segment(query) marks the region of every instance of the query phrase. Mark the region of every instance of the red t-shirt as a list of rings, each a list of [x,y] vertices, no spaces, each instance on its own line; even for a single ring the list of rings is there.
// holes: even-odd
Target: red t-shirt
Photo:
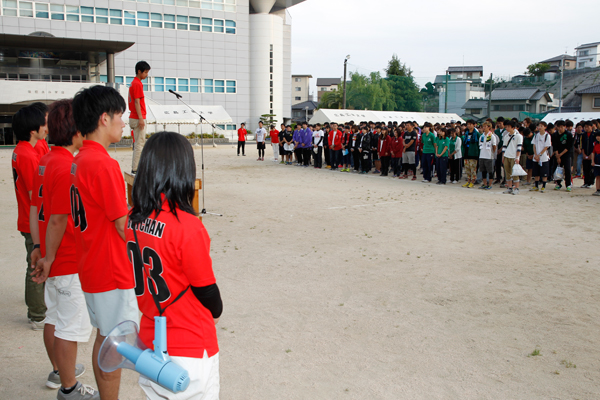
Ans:
[[[38,221],[40,240],[40,248],[42,257],[46,257],[46,235],[48,223],[51,215],[65,214],[69,215],[67,226],[56,254],[55,260],[49,273],[49,277],[77,274],[77,257],[76,253],[73,220],[71,216],[70,195],[70,172],[73,161],[73,156],[70,151],[62,147],[54,146],[51,152],[41,158],[38,167],[38,172],[35,177],[34,190],[32,194],[32,204],[36,205],[38,213]]]
[[[77,156],[74,157],[71,173],[70,199],[73,219],[78,263],[78,271],[83,291],[89,293],[105,292],[116,289],[130,289],[134,287],[133,273],[128,261],[125,244],[115,228],[114,220],[127,215],[128,211],[126,200],[124,179],[117,161],[111,158],[105,148],[97,142],[85,140]]]
[[[279,143],[279,139],[278,134],[279,136],[279,131],[275,130],[271,130],[270,132],[271,142],[273,144],[277,144]]]
[[[129,106],[130,114],[130,119],[139,119],[135,106],[135,99],[140,99],[140,107],[142,114],[142,118],[146,120],[146,110],[145,99],[143,89],[143,84],[139,78],[135,77],[132,82],[129,88],[128,102]]]
[[[14,150],[12,156],[12,169],[16,195],[18,206],[18,231],[25,233],[30,233],[29,220],[31,201],[28,192],[33,191],[34,185],[34,179],[37,169],[40,157],[38,153],[30,143],[25,141],[19,141]]]
[[[242,128],[238,129],[238,141],[242,141],[243,143],[246,139],[247,131],[245,128]]]
[[[49,147],[46,141],[47,140],[38,140],[35,147],[34,148],[39,155],[40,158],[49,153],[50,151]]]
[[[178,218],[168,211],[167,204],[157,218],[155,212],[136,229],[144,266],[134,266],[136,278],[136,292],[139,309],[142,313],[139,336],[145,345],[151,349],[154,336],[154,317],[159,315],[148,285],[148,277],[152,277],[153,285],[158,290],[157,294],[162,308],[169,306],[163,314],[167,319],[168,353],[173,356],[202,358],[205,350],[210,358],[219,351],[215,326],[212,314],[199,301],[190,289],[170,307],[169,305],[184,290],[189,286],[200,287],[211,285],[216,282],[212,268],[212,261],[210,257],[210,238],[201,221],[195,216],[177,209]],[[126,226],[127,252],[131,261],[135,250],[135,240],[129,219]]]

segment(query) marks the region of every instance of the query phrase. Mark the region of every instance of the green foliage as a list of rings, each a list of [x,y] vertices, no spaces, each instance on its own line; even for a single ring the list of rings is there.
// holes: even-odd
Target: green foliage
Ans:
[[[531,76],[540,77],[544,75],[549,69],[551,65],[544,63],[536,63],[529,65],[527,68],[527,73]]]
[[[347,85],[347,107],[358,110],[375,110],[379,111],[386,110],[393,110],[395,105],[391,91],[388,82],[382,78],[379,72],[373,72],[368,76],[357,73],[350,73],[351,80]]]
[[[422,101],[422,97],[419,93],[417,85],[412,77],[404,76],[397,76],[393,75],[386,78],[390,86],[395,105],[394,111],[421,111]]]
[[[420,92],[428,96],[438,95],[437,94],[434,86],[431,82],[427,82],[424,88],[422,88]]]
[[[394,76],[412,77],[412,71],[406,64],[401,62],[397,55],[398,54],[393,54],[392,59],[388,63],[388,67],[383,70],[386,72],[387,77]]]
[[[277,120],[275,118],[274,120],[275,114],[264,114],[260,116],[260,121],[263,122],[263,127],[268,127],[264,129],[266,129],[268,130],[269,125],[276,124]]]
[[[325,92],[322,96],[319,104],[319,108],[332,109],[341,109],[343,101],[343,89],[339,83],[337,90]]]

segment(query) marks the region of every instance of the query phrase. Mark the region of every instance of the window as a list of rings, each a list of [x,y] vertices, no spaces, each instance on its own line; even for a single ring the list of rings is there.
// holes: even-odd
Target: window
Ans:
[[[226,29],[225,30],[227,34],[236,34],[236,22],[231,20],[227,20],[225,21],[225,25]]]
[[[600,108],[600,97],[596,97],[594,98],[593,99],[593,108]]]
[[[40,3],[36,3],[35,5],[36,15],[35,13],[36,18],[43,18],[48,19],[49,17],[49,8],[48,4]]]
[[[84,22],[89,22],[93,23],[94,21],[94,8],[92,7],[88,7],[82,6],[81,8],[80,6],[81,17],[81,21]]]
[[[225,91],[225,81],[223,80],[216,80],[214,81],[215,93],[224,93]]]
[[[583,50],[579,52],[579,56],[588,56],[589,54],[589,50]]]
[[[578,68],[584,68],[585,66],[585,62],[580,62]]]
[[[236,93],[236,81],[232,81],[228,80],[226,83],[227,87],[226,88],[226,92],[229,93]]]
[[[99,23],[108,24],[108,9],[104,8],[97,8],[95,9],[96,19],[96,23]]]
[[[19,4],[19,15],[22,17],[33,17],[33,3],[20,1]]]
[[[165,78],[165,83],[166,83],[165,87],[166,91],[171,90],[175,91],[176,89],[176,78]]]
[[[187,30],[188,28],[188,17],[186,16],[181,15],[177,15],[177,29],[180,30]]]
[[[200,31],[200,18],[198,17],[189,16],[189,21],[190,25],[189,26],[191,31]]]
[[[154,77],[154,90],[157,92],[164,92],[164,78],[162,77]]]
[[[299,92],[303,90],[302,89],[301,87],[295,87],[295,91]]]
[[[295,97],[295,101],[300,101],[301,99],[301,97],[297,96]]]
[[[126,83],[128,86],[131,85],[132,82],[135,77],[129,76],[125,78]]]
[[[17,6],[17,1],[15,0],[4,0],[3,3],[3,15],[6,16],[16,16],[18,15]]]
[[[202,18],[202,31],[205,32],[212,32],[212,19],[210,18]]]
[[[188,7],[188,0],[176,0],[176,5],[179,6],[184,7]]]
[[[203,82],[204,83],[203,90],[204,93],[213,93],[214,91],[213,79],[204,79]]]
[[[151,27],[156,28],[162,28],[163,25],[162,20],[162,14],[158,13],[151,13],[151,18],[152,22],[151,23]]]
[[[301,78],[295,78],[295,82],[301,82]]]
[[[547,106],[545,105],[540,105],[540,112],[545,112],[547,108]]]
[[[135,16],[135,12],[126,10],[123,12],[124,14],[125,25],[135,26],[136,25]]]
[[[137,15],[137,25],[143,27],[149,27],[149,13],[147,12],[139,12],[138,10]]]
[[[169,14],[164,14],[163,19],[164,17],[164,28],[167,29],[175,29],[175,15]]]
[[[110,9],[110,22],[111,24],[122,25],[122,10]]]
[[[178,91],[187,92],[189,91],[189,79],[183,78],[179,78],[178,81]]]
[[[54,20],[65,20],[64,11],[64,5],[51,4],[50,6],[51,14],[51,19]]]
[[[201,80],[192,78],[191,80],[190,78],[190,92],[194,93],[198,93],[199,91],[199,85],[200,81]]]
[[[227,128],[225,129],[232,131],[238,130],[237,129],[236,125],[227,125]]]
[[[217,33],[223,33],[224,31],[224,22],[223,20],[215,19],[213,20],[214,32]]]

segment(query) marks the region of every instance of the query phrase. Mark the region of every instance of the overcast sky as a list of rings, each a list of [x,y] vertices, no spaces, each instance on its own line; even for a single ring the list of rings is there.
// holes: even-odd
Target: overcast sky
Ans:
[[[566,53],[574,56],[574,48],[582,44],[600,41],[600,32],[592,21],[599,17],[600,0],[482,0],[456,0],[452,1],[430,0],[405,1],[397,0],[307,0],[289,9],[292,19],[292,74],[312,74],[311,90],[315,90],[317,78],[343,77],[343,59],[350,54],[349,71],[357,71],[364,74],[383,70],[394,53],[413,70],[413,75],[420,86],[445,73],[447,66],[478,65],[484,66],[484,77],[488,79],[491,72],[496,76],[507,77],[524,73],[527,65]]]

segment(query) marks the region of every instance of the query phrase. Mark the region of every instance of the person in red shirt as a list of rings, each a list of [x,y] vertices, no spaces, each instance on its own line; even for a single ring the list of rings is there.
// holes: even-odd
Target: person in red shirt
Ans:
[[[45,116],[46,123],[43,129],[43,139],[38,140],[34,148],[39,155],[40,158],[45,155],[50,151],[46,138],[48,134],[47,120],[48,118],[48,106],[41,102],[36,102],[30,105],[33,107],[35,107],[41,110]]]
[[[154,317],[161,315],[167,319],[167,349],[172,361],[188,371],[190,378],[190,385],[184,392],[175,394],[140,375],[139,383],[148,399],[219,399],[219,350],[215,326],[222,312],[222,302],[212,267],[210,252],[210,236],[191,205],[196,175],[196,165],[191,144],[182,136],[173,132],[160,132],[150,137],[142,154],[133,192],[133,205],[128,218],[126,231],[127,249],[132,268],[135,272],[137,301],[142,315],[139,334],[141,341],[149,348],[153,348],[154,332]]]
[[[247,133],[247,131],[245,128],[245,123],[241,123],[241,126],[239,130],[238,128],[238,134],[237,153],[238,157],[240,154],[240,148],[242,152],[242,156],[246,156],[245,153],[245,145]]]
[[[279,161],[279,131],[276,130],[274,125],[273,123],[270,127],[270,131],[271,145],[272,145],[274,160],[273,158],[274,163]]]
[[[343,136],[342,132],[338,128],[337,123],[331,123],[331,130],[328,136],[328,142],[331,154],[330,156],[331,164],[331,170],[337,170],[338,166],[342,161],[342,144]]]
[[[102,400],[118,400],[121,369],[108,373],[103,372],[98,365],[98,353],[104,339],[115,326],[126,320],[138,321],[138,311],[134,290],[133,272],[127,258],[124,232],[126,216],[128,212],[123,176],[117,161],[110,157],[107,151],[109,145],[120,140],[124,125],[122,115],[126,107],[124,100],[116,90],[109,87],[97,85],[80,91],[74,98],[72,105],[74,118],[77,128],[86,139],[74,159],[71,171],[70,202],[74,228],[79,277],[86,301],[91,323],[98,330],[93,349],[92,360],[96,380]]]
[[[77,272],[77,260],[73,228],[73,219],[69,217],[71,212],[70,201],[70,173],[74,153],[82,146],[83,137],[76,129],[72,114],[71,100],[62,100],[53,103],[48,119],[50,137],[54,145],[51,152],[41,158],[35,180],[31,209],[30,227],[34,242],[40,243],[41,256],[32,275],[33,281],[39,284],[45,283],[45,296],[47,308],[44,332],[44,341],[53,369],[48,378],[46,386],[55,389],[60,388],[57,398],[62,399],[72,393],[81,398],[81,387],[90,399],[98,392],[89,386],[80,384],[76,378],[85,372],[85,368],[82,364],[76,365],[77,349],[77,342],[88,342],[92,330],[84,296]]]
[[[38,141],[43,140],[47,131],[45,113],[38,107],[30,105],[22,108],[13,116],[12,127],[18,141],[12,155],[12,171],[18,208],[17,229],[25,239],[27,265],[26,272],[25,299],[28,310],[27,317],[33,330],[43,330],[46,308],[44,297],[44,287],[35,283],[31,276],[32,268],[41,256],[39,242],[34,242],[30,231],[30,211],[32,195],[34,188],[34,178],[37,171],[40,155],[35,149]]]
[[[401,128],[394,128],[394,136],[391,141],[390,145],[391,163],[391,167],[393,171],[395,177],[399,177],[401,173],[402,168],[401,159],[403,151],[404,144],[403,143],[403,139],[401,136]]]
[[[390,153],[391,137],[390,139],[388,128],[384,126],[381,131],[378,142],[378,151],[379,157],[381,161],[381,172],[380,176],[388,176],[390,161]]]
[[[135,68],[136,76],[133,80],[129,88],[128,104],[130,113],[129,118],[129,124],[133,132],[134,145],[132,161],[132,173],[136,174],[140,156],[146,140],[146,114],[147,116],[145,101],[144,90],[142,81],[147,79],[151,67],[146,61],[141,61],[136,64]]]

